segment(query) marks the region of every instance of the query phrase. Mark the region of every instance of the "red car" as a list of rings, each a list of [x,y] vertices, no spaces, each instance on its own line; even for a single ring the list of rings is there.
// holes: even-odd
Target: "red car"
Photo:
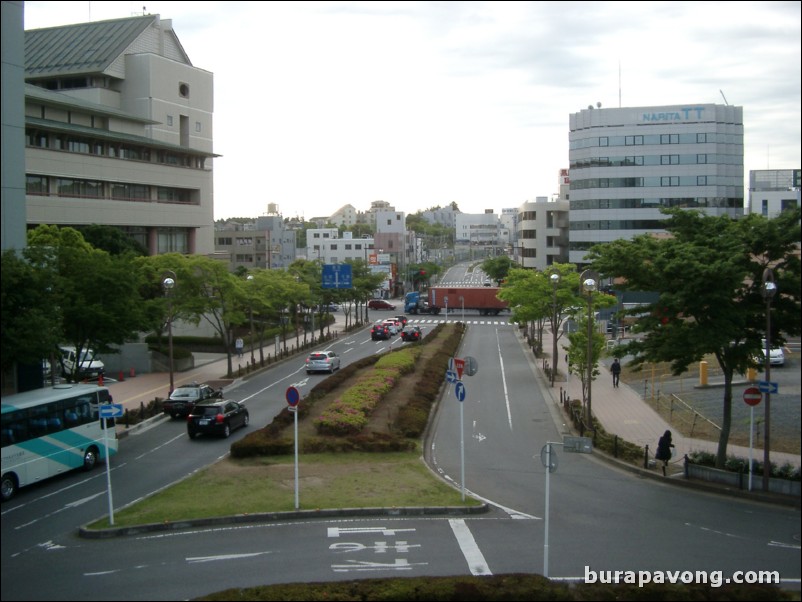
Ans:
[[[368,308],[376,310],[394,310],[396,306],[391,304],[385,300],[381,299],[373,299],[368,301]]]

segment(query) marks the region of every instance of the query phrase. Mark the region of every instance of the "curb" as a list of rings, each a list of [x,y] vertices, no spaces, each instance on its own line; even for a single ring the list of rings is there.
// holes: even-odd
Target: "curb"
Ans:
[[[452,506],[438,507],[356,508],[303,510],[235,515],[172,522],[152,523],[127,527],[114,527],[103,529],[90,529],[85,525],[79,528],[78,536],[87,539],[108,539],[116,537],[197,527],[231,524],[255,523],[268,521],[302,519],[341,517],[380,516],[432,516],[439,515],[452,516],[481,514],[489,512],[489,506],[484,504],[465,508]]]

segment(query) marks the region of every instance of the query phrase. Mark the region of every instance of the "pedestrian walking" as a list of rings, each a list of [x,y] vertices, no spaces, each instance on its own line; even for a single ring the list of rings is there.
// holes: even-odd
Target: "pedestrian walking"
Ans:
[[[241,358],[243,357],[244,342],[242,338],[238,337],[235,342],[235,346],[238,357]]]
[[[619,384],[619,380],[621,371],[621,366],[618,358],[615,358],[611,366],[611,371],[613,380],[613,384],[614,388],[618,388]]]
[[[668,463],[671,458],[672,454],[671,448],[675,447],[672,441],[672,435],[670,430],[666,430],[663,436],[661,436],[658,442],[657,450],[655,456],[656,459],[663,462],[662,470],[665,477]]]

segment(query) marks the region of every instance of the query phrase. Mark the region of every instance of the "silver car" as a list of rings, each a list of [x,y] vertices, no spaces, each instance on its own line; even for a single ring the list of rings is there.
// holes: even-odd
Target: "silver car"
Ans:
[[[317,371],[325,371],[331,373],[340,368],[340,358],[337,354],[330,350],[326,350],[324,351],[317,351],[309,354],[306,360],[306,370],[307,374]]]

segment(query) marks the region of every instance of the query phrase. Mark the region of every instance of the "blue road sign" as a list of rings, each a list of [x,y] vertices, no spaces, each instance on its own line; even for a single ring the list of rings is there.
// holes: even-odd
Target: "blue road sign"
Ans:
[[[290,386],[286,391],[286,399],[288,404],[292,407],[297,406],[300,400],[300,396],[299,392],[297,388]]]
[[[466,389],[464,383],[458,380],[455,387],[455,395],[459,402],[464,401],[466,394]]]
[[[447,370],[446,373],[446,379],[448,383],[454,383],[458,382],[458,378],[456,372],[452,370]]]
[[[763,393],[778,393],[778,383],[770,381],[759,381],[758,384],[759,390]]]
[[[112,418],[119,417],[123,415],[123,408],[122,404],[103,404],[99,406],[99,414],[101,418]]]
[[[352,266],[349,264],[324,264],[322,272],[322,288],[327,289],[352,289]]]

